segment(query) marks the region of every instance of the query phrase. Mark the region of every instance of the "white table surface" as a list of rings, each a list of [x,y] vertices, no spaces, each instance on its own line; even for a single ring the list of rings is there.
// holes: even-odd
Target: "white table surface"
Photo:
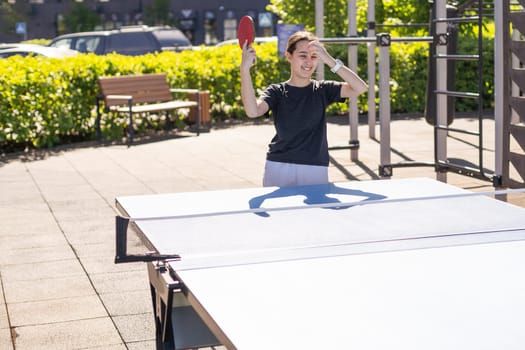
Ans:
[[[178,276],[189,288],[192,295],[206,310],[205,319],[218,326],[227,339],[223,341],[233,349],[265,350],[296,349],[352,349],[367,350],[388,349],[411,350],[492,350],[496,349],[515,350],[525,349],[525,241],[351,255],[334,257],[179,271]]]
[[[468,194],[464,190],[429,179],[403,179],[344,183],[327,186],[282,189],[266,188],[123,197],[116,198],[118,206],[132,218],[164,217],[194,215],[199,217],[136,221],[136,225],[145,240],[161,254],[181,254],[182,261],[168,263],[188,289],[189,298],[212,327],[217,328],[218,337],[231,349],[419,349],[525,349],[525,209],[481,196],[422,200],[417,197]],[[333,209],[311,208],[268,212],[264,215],[245,212],[234,215],[221,215],[227,211],[246,211],[259,205],[268,208],[316,205],[333,201],[344,203],[369,200],[374,204]],[[199,215],[209,212],[222,214],[205,217]]]

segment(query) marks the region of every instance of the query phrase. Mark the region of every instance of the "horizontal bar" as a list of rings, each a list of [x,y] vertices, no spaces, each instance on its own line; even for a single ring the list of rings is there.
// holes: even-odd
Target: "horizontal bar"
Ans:
[[[434,41],[434,37],[430,36],[423,36],[419,37],[415,36],[417,37],[391,37],[391,41],[396,42],[432,42]]]
[[[359,149],[359,145],[349,145],[347,146],[333,146],[329,147],[329,150],[343,150],[350,149],[352,150]]]
[[[336,38],[319,38],[320,42],[331,44],[349,44],[370,43],[375,43],[378,39],[375,37],[338,37]],[[390,40],[392,42],[433,42],[434,38],[430,36],[423,36],[421,37],[391,37]]]
[[[375,24],[376,27],[395,27],[393,28],[402,27],[428,27],[429,25],[429,23],[402,23],[400,24]]]
[[[376,37],[339,37],[335,38],[319,38],[319,41],[325,43],[334,43],[349,44],[368,43],[372,42],[376,42]]]
[[[469,17],[460,17],[442,18],[434,19],[433,21],[437,23],[440,22],[460,23],[463,22],[472,22],[477,21],[481,18],[478,16],[471,16]]]
[[[438,166],[445,169],[453,171],[459,174],[465,175],[479,179],[489,181],[493,181],[493,177],[486,175],[481,169],[455,164],[448,162],[439,161]],[[497,193],[493,195],[498,195]]]
[[[359,140],[349,140],[348,145],[349,146],[333,146],[329,147],[329,150],[336,150],[351,149],[356,150],[360,148],[360,144]]]
[[[443,55],[439,54],[434,56],[436,59],[440,59],[459,60],[468,60],[472,61],[479,60],[479,55]]]
[[[435,127],[436,129],[449,131],[466,134],[475,136],[479,136],[481,134],[478,132],[465,130],[463,129],[451,128],[447,126],[440,125],[436,125]]]
[[[475,99],[480,97],[479,93],[465,92],[452,91],[442,90],[435,90],[434,93],[457,97],[471,98]]]
[[[426,166],[432,167],[436,165],[435,164],[434,162],[423,162],[409,161],[406,161],[397,163],[387,165],[393,168],[417,167],[421,167]]]

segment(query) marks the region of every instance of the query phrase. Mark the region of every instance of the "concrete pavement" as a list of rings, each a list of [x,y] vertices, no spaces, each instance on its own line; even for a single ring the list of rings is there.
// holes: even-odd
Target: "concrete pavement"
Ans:
[[[273,135],[273,128],[268,121],[216,128],[199,136],[182,133],[177,137],[139,143],[129,148],[124,145],[101,145],[89,143],[47,151],[0,158],[0,350],[54,349],[154,349],[154,327],[146,269],[143,263],[114,265],[114,200],[115,196],[187,191],[197,191],[260,186],[267,143]],[[392,163],[404,160],[433,161],[433,129],[421,119],[395,119],[391,124]],[[378,179],[379,142],[368,137],[368,127],[362,124],[359,129],[361,146],[358,161],[351,162],[348,150],[331,150],[330,178],[333,182]],[[448,147],[450,157],[461,158],[477,164],[477,155],[471,144],[473,140],[452,139]],[[331,146],[347,145],[349,129],[343,118],[333,117],[329,124],[329,141]],[[446,182],[474,191],[492,191],[491,183],[455,174],[448,174]],[[494,123],[490,120],[485,120],[485,168],[494,170]],[[393,178],[414,177],[436,177],[432,167],[394,168]],[[453,127],[473,129],[477,122],[467,118],[455,120]],[[525,207],[525,195],[508,195],[508,202]],[[130,237],[132,249],[140,252],[142,247],[136,237]]]

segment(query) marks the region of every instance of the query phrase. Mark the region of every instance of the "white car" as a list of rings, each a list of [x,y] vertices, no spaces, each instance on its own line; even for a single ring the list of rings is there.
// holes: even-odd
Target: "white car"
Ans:
[[[57,48],[34,44],[0,44],[0,58],[5,58],[13,56],[41,56],[53,58],[61,58],[73,56],[79,53],[78,51],[68,49],[64,48]]]
[[[64,34],[52,39],[49,45],[51,47],[62,47],[72,49],[84,53],[90,52],[99,55],[106,55],[114,52],[118,54],[135,56],[150,53],[165,51],[179,51],[191,49],[191,43],[187,37],[178,29],[173,27],[159,26],[154,27],[144,26],[125,26],[118,29],[102,31],[81,32]]]

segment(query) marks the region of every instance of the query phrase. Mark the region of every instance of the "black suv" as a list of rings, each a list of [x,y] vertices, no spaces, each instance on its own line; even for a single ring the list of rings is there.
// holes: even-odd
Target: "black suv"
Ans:
[[[191,43],[185,35],[178,29],[171,27],[131,26],[113,30],[105,31],[81,32],[61,35],[52,40],[49,46],[59,47],[63,47],[86,53],[90,52],[101,55],[115,52],[124,55],[140,55],[154,52],[167,51],[179,51],[191,48]]]

